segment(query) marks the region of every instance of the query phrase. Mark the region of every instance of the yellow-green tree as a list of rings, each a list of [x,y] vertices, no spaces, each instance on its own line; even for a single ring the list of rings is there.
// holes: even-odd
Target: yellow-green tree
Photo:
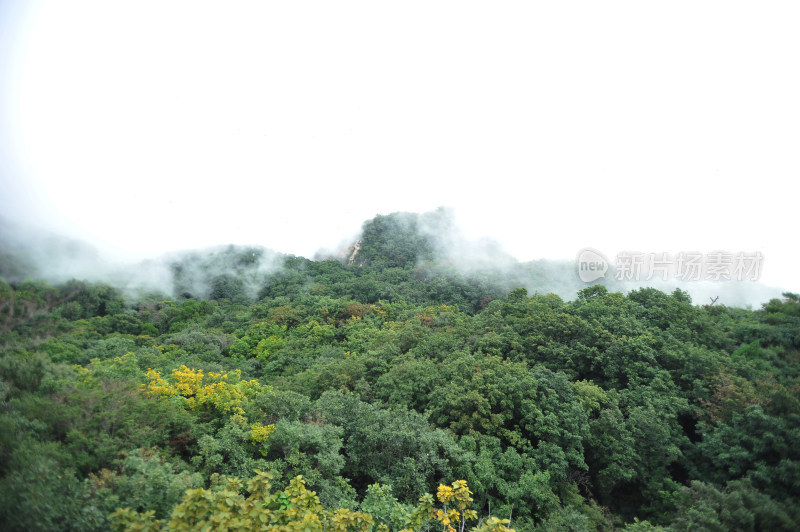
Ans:
[[[198,530],[219,531],[253,531],[308,532],[326,531],[339,532],[353,531],[366,532],[374,529],[374,520],[370,514],[342,508],[330,510],[323,508],[315,492],[307,489],[302,476],[295,477],[284,491],[271,491],[272,473],[256,471],[256,476],[247,483],[247,491],[243,494],[243,484],[237,477],[229,477],[225,483],[219,483],[215,489],[187,489],[181,503],[173,509],[169,519],[155,520],[154,511],[140,513],[130,508],[120,508],[110,515],[111,529],[121,532],[186,532]],[[443,532],[464,532],[467,522],[479,520],[476,511],[470,508],[473,502],[472,494],[465,480],[458,480],[449,485],[439,485],[436,495],[440,508],[436,503],[432,494],[424,495],[401,532],[437,529],[431,525],[441,526]],[[508,527],[509,520],[491,517],[471,529],[472,532],[516,532]],[[376,530],[388,532],[386,525],[382,524]]]
[[[260,423],[249,423],[244,416],[245,412],[244,407],[252,398],[261,393],[271,392],[271,387],[262,385],[256,380],[243,380],[239,369],[232,372],[206,372],[183,365],[179,368],[173,369],[169,381],[163,378],[158,371],[148,369],[147,374],[149,382],[142,387],[148,394],[167,399],[178,398],[186,408],[195,411],[213,412],[219,414],[231,414],[231,419],[239,425],[250,425],[250,438],[255,445],[263,445],[275,429],[274,425],[264,425]]]
[[[119,509],[110,516],[113,530],[150,532],[161,531],[180,532],[202,530],[216,531],[251,530],[270,530],[286,532],[323,530],[337,532],[370,530],[373,520],[369,514],[344,509],[324,510],[315,492],[308,490],[301,476],[294,478],[285,490],[273,492],[271,484],[272,475],[258,470],[256,476],[247,483],[247,495],[242,493],[243,483],[237,478],[228,478],[226,483],[216,489],[193,489],[187,490],[182,502],[174,508],[169,520],[155,520],[152,511],[139,513],[129,508]]]
[[[451,486],[439,485],[436,496],[442,506],[437,508],[432,494],[427,494],[420,498],[419,504],[410,517],[408,527],[400,532],[416,532],[432,522],[440,523],[443,532],[464,532],[467,522],[477,520],[478,516],[476,510],[470,508],[473,502],[472,493],[465,480],[456,480]],[[475,532],[515,532],[507,526],[510,520],[491,517],[484,522],[479,522],[478,526],[471,528]]]

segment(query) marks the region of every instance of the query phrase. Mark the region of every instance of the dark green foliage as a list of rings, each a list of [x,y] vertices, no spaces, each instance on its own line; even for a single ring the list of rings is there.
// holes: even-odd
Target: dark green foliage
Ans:
[[[703,441],[698,443],[697,450],[703,459],[698,468],[705,473],[706,478],[722,483],[730,480],[749,478],[755,487],[779,500],[800,498],[800,450],[796,444],[800,439],[800,417],[797,413],[780,417],[768,415],[759,404],[747,407],[742,413],[733,413],[730,424],[723,423],[713,427],[703,426]]]
[[[150,450],[142,448],[123,453],[123,457],[118,460],[113,470],[103,468],[96,474],[91,474],[85,482],[85,487],[92,495],[92,503],[102,509],[104,516],[118,508],[131,508],[137,511],[153,510],[157,518],[167,517],[174,506],[179,503],[185,490],[202,486],[202,478],[200,474],[187,471],[187,465],[179,461],[175,463],[169,462],[155,450]]]
[[[419,227],[419,215],[408,213],[396,213],[386,216],[377,215],[373,220],[366,222],[362,228],[361,249],[354,259],[358,265],[368,265],[378,269],[398,267],[403,268],[412,268],[419,262],[432,259],[433,253],[433,246],[430,238],[420,234]]]
[[[709,484],[696,480],[680,490],[678,511],[670,529],[677,531],[710,530],[718,531],[795,530],[800,526],[800,511],[797,506],[783,506],[767,495],[754,489],[748,481],[737,481],[731,482],[721,489]]]
[[[377,482],[391,485],[395,493],[402,501],[413,503],[419,495],[435,482],[450,478],[462,467],[467,458],[452,436],[445,431],[431,427],[425,417],[415,412],[401,409],[388,410],[360,400],[355,396],[334,392],[325,392],[315,405],[321,418],[343,428],[345,463],[343,473],[351,479],[355,488],[363,491],[370,484]]]

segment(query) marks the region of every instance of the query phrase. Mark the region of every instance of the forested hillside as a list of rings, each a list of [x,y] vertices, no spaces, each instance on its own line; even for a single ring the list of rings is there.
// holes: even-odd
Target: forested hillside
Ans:
[[[755,310],[694,304],[686,292],[643,288],[624,294],[600,285],[584,287],[572,300],[519,287],[507,270],[463,269],[441,254],[441,220],[391,214],[366,222],[359,245],[340,258],[313,260],[252,248],[233,247],[181,255],[171,263],[169,291],[131,294],[116,286],[78,280],[60,283],[24,278],[27,262],[4,252],[0,284],[0,521],[1,530],[208,530],[270,528],[285,530],[467,530],[800,530],[800,295],[787,293]],[[529,277],[554,275],[533,265]]]

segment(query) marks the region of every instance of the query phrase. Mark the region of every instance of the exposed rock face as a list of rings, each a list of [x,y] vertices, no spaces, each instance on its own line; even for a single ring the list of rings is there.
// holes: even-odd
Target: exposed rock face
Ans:
[[[351,247],[352,251],[348,261],[348,265],[352,265],[355,264],[355,258],[361,248],[362,243],[360,239],[356,241],[355,245]]]

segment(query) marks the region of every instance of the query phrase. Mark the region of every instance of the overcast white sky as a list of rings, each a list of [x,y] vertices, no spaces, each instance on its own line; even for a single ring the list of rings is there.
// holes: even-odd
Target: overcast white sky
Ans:
[[[800,292],[797,226],[800,161],[800,5],[796,2],[396,2],[57,1],[0,1],[0,213],[58,230],[127,257],[153,256],[164,251],[233,242],[256,244],[307,257],[356,233],[363,221],[378,214],[453,206],[458,223],[470,234],[494,236],[518,259],[573,258],[586,245],[606,252],[762,251],[764,282]]]

